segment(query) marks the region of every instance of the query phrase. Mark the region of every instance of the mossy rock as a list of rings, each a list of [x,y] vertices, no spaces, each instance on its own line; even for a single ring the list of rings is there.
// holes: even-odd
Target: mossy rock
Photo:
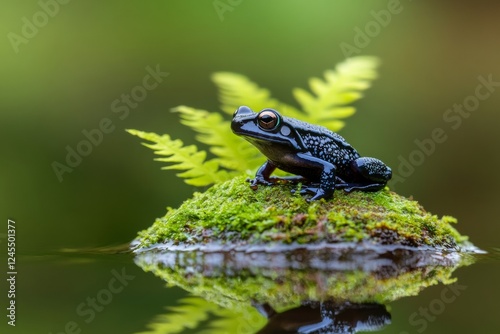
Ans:
[[[142,249],[161,244],[166,248],[193,247],[201,248],[205,245],[218,245],[230,249],[259,246],[270,247],[287,245],[357,243],[398,246],[416,248],[427,247],[463,251],[474,247],[450,225],[456,223],[456,219],[449,216],[439,217],[428,212],[415,201],[408,199],[386,189],[376,192],[353,192],[335,191],[334,198],[308,203],[302,195],[290,193],[297,185],[285,184],[277,184],[269,187],[261,186],[255,191],[250,188],[244,177],[236,178],[214,186],[202,193],[195,193],[193,197],[187,200],[177,209],[169,209],[165,216],[158,219],[150,228],[139,233],[134,248]]]

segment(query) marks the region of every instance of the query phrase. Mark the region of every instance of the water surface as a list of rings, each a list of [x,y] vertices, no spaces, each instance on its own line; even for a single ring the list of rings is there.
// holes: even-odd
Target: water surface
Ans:
[[[200,333],[209,329],[214,333],[234,332],[249,333],[291,333],[301,330],[305,333],[328,333],[327,328],[333,333],[377,330],[381,333],[498,333],[500,322],[497,309],[484,307],[500,297],[496,283],[500,277],[498,267],[500,262],[492,249],[488,255],[459,256],[451,253],[445,254],[428,251],[420,254],[409,250],[377,250],[330,252],[322,250],[265,253],[261,251],[238,253],[216,251],[206,254],[196,251],[181,253],[166,253],[160,250],[141,254],[121,253],[120,247],[97,251],[67,251],[33,257],[27,256],[20,259],[18,280],[19,294],[18,324],[12,333],[155,333]],[[187,324],[195,327],[182,329]]]

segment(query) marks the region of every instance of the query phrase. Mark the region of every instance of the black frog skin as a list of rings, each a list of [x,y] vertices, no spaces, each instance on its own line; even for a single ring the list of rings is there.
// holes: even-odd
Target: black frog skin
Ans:
[[[251,187],[255,189],[260,185],[272,185],[277,178],[270,176],[276,168],[299,176],[306,181],[300,193],[312,193],[311,201],[323,198],[327,199],[332,197],[335,189],[344,189],[347,193],[354,190],[367,191],[375,191],[383,189],[392,175],[391,169],[378,159],[369,157],[361,157],[355,149],[341,136],[321,126],[310,124],[296,119],[283,116],[277,111],[272,109],[265,109],[257,113],[245,106],[241,106],[235,111],[231,124],[232,131],[245,139],[255,146],[268,160],[260,167],[251,183]]]

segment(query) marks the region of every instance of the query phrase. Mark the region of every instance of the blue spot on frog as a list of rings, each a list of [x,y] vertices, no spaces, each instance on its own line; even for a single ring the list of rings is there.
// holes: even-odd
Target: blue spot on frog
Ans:
[[[391,169],[378,159],[367,157],[361,157],[356,150],[339,135],[323,127],[315,125],[280,115],[275,109],[265,109],[256,114],[249,107],[241,106],[235,111],[231,125],[232,131],[247,140],[263,153],[268,159],[258,170],[254,178],[251,182],[251,186],[254,190],[260,185],[272,185],[275,181],[285,179],[299,181],[307,181],[300,192],[313,194],[309,201],[331,198],[335,189],[344,189],[347,193],[354,190],[369,191],[376,191],[383,189],[392,176]],[[270,177],[276,168],[296,175],[299,177],[287,178]]]

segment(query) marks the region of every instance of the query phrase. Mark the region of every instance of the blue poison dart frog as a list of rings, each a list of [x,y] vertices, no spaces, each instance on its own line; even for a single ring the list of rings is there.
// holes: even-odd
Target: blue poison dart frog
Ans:
[[[252,189],[257,189],[258,185],[270,185],[279,180],[306,181],[300,193],[312,193],[311,201],[323,198],[331,198],[335,189],[344,189],[347,193],[354,190],[369,191],[375,191],[383,189],[392,175],[391,169],[378,159],[367,157],[361,157],[355,149],[341,136],[321,126],[315,125],[280,115],[275,109],[265,109],[256,114],[249,107],[241,106],[234,112],[231,127],[233,132],[247,140],[269,159],[258,169],[254,179],[250,181]],[[296,177],[280,178],[270,176],[276,168],[297,175]]]

